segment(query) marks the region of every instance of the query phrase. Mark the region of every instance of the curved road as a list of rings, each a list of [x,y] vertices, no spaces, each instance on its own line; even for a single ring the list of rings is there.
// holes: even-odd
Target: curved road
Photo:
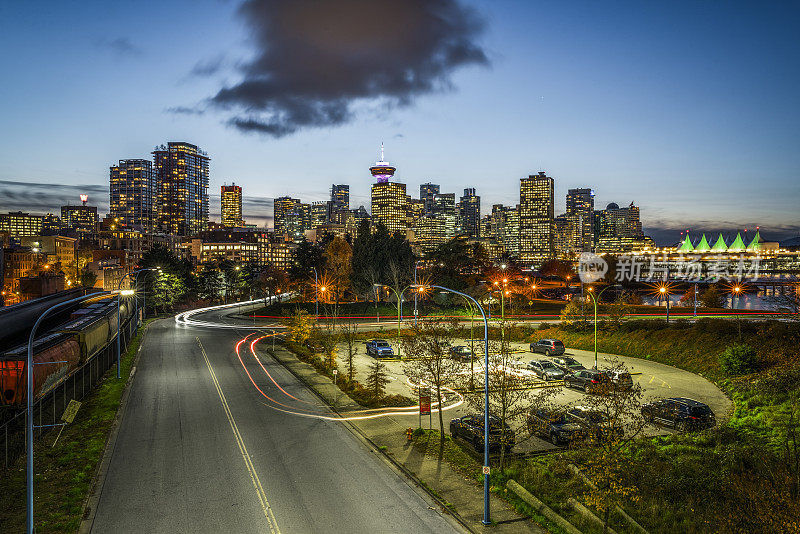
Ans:
[[[341,423],[293,416],[268,408],[244,371],[235,351],[236,342],[254,330],[216,329],[179,325],[172,318],[151,323],[144,340],[123,419],[102,487],[91,532],[215,532],[326,533],[457,532],[461,529],[387,464],[385,460]],[[286,392],[324,412],[328,409],[278,363],[264,356],[264,366]],[[282,394],[255,361],[242,359],[259,388],[277,399]],[[223,310],[196,315],[196,319],[228,321]]]

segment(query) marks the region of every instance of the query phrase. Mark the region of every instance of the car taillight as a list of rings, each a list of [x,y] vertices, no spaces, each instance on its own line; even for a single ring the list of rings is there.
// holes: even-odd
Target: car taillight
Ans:
[[[598,380],[594,379],[593,379],[590,381],[594,384],[598,384],[599,382]]]

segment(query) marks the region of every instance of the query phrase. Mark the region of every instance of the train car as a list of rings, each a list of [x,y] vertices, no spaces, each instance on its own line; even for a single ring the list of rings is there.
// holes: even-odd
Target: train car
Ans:
[[[59,326],[53,331],[35,340],[33,360],[34,395],[37,399],[48,393],[62,382],[75,370],[95,355],[112,341],[116,335],[117,315],[117,305],[116,300],[105,295],[73,313],[73,319]],[[0,404],[8,406],[23,406],[26,402],[26,378],[27,344],[22,344],[0,355]],[[125,299],[120,306],[120,317],[124,325],[132,315],[132,307],[129,299]]]

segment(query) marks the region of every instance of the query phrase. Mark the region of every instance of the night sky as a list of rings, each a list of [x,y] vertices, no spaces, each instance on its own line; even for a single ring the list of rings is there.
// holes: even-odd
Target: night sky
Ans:
[[[149,157],[154,146],[171,140],[193,142],[210,153],[212,218],[217,218],[219,185],[234,181],[244,187],[246,219],[263,224],[271,214],[271,197],[290,195],[309,201],[326,199],[330,183],[349,183],[353,207],[369,203],[370,173],[382,141],[388,158],[415,197],[420,183],[431,181],[460,196],[464,187],[476,187],[485,214],[493,203],[517,204],[520,178],[543,169],[556,180],[556,214],[563,212],[568,187],[593,187],[598,208],[611,202],[640,204],[645,228],[660,244],[678,240],[680,230],[711,232],[759,227],[767,240],[800,235],[800,99],[796,98],[800,75],[800,2],[588,2],[351,0],[331,2],[304,0],[109,3],[85,2],[5,2],[0,7],[0,114],[3,126],[0,148],[0,210],[54,211],[84,191],[103,212],[108,206],[108,167],[120,159]]]

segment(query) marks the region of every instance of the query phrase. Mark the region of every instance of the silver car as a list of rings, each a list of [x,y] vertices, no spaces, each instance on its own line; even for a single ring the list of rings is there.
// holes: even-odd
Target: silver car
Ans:
[[[527,369],[534,372],[539,378],[546,381],[549,380],[559,380],[564,378],[565,372],[549,360],[532,360],[527,365]]]

